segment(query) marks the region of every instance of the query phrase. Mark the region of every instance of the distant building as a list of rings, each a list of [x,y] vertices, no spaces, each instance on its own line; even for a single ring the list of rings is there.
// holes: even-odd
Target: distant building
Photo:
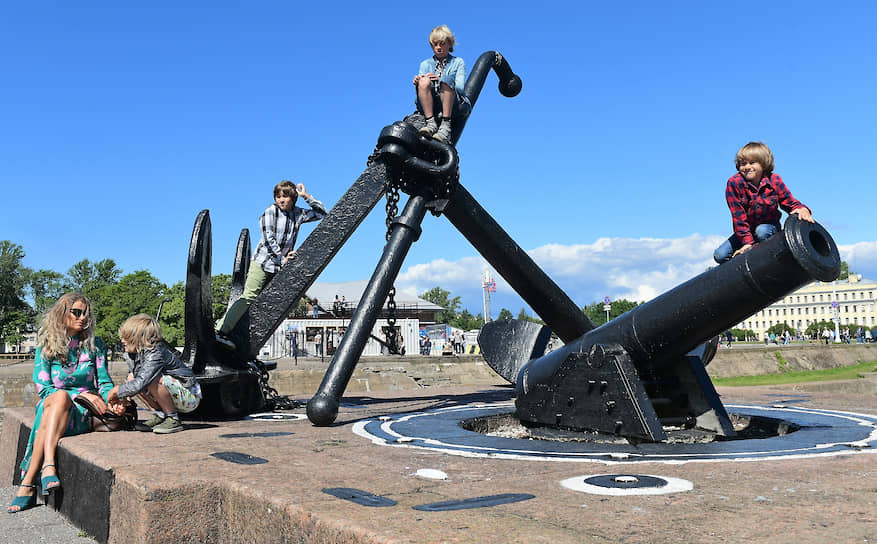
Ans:
[[[299,356],[331,357],[338,345],[368,284],[367,280],[335,283],[314,283],[304,296],[308,306],[307,317],[296,318],[292,317],[285,319],[259,351],[259,357],[272,358]],[[397,292],[394,298],[396,327],[400,334],[407,354],[419,354],[419,332],[422,327],[434,324],[436,314],[444,308],[421,298]],[[385,301],[362,355],[371,356],[386,353],[386,349],[379,340],[385,340],[389,311]],[[317,300],[315,314],[313,300]]]
[[[20,344],[12,344],[6,343],[0,344],[0,353],[9,354],[15,354],[19,353],[26,354],[31,354],[35,351],[36,345],[36,337],[37,335],[35,330],[30,330],[23,334],[24,338]]]
[[[836,314],[831,302],[837,301],[838,324],[840,328],[849,327],[853,333],[860,326],[870,329],[877,327],[877,282],[863,278],[857,274],[851,274],[848,280],[828,283],[816,282],[809,284],[744,320],[737,327],[754,331],[759,338],[763,338],[764,334],[768,328],[779,323],[786,323],[798,332],[803,332],[809,325],[822,321],[833,322]]]

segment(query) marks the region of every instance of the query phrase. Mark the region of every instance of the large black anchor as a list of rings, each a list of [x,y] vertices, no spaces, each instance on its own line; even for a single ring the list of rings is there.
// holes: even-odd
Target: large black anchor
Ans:
[[[594,327],[579,309],[546,275],[457,181],[457,156],[454,147],[423,139],[416,132],[425,122],[418,112],[382,131],[379,152],[368,160],[367,168],[297,249],[296,254],[273,278],[229,335],[238,348],[229,352],[215,344],[210,286],[211,250],[209,211],[200,212],[193,230],[188,263],[186,291],[186,340],[184,357],[195,370],[204,387],[203,414],[236,416],[263,409],[270,394],[266,365],[258,360],[257,352],[381,198],[389,190],[402,190],[411,195],[402,214],[392,222],[389,239],[381,260],[354,317],[358,328],[349,327],[331,362],[318,394],[308,406],[312,421],[326,425],[336,418],[338,402],[370,331],[363,324],[375,320],[407,252],[413,242],[426,209],[444,214],[561,338],[571,340]],[[521,91],[521,81],[501,54],[491,51],[479,56],[466,83],[465,92],[474,107],[491,68],[498,75],[500,94],[513,98]],[[249,263],[249,235],[242,231],[234,263],[233,292],[239,296]],[[454,119],[451,142],[457,144],[471,110]]]

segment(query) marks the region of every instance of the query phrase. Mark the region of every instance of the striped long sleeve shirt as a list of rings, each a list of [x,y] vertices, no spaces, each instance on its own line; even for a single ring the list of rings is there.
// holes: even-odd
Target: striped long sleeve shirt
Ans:
[[[281,267],[284,255],[293,250],[297,239],[299,228],[302,224],[322,219],[327,213],[323,204],[318,199],[305,199],[312,209],[307,210],[296,206],[289,212],[284,212],[275,204],[270,205],[259,218],[260,234],[260,240],[255,251],[253,258],[265,272],[276,273]]]

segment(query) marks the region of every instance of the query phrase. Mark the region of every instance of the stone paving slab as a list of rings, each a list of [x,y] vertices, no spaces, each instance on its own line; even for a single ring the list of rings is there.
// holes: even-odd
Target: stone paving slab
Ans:
[[[877,456],[866,453],[833,457],[766,461],[620,465],[462,457],[420,449],[378,446],[352,432],[353,424],[361,419],[512,397],[511,389],[494,387],[479,389],[458,387],[346,397],[336,424],[328,428],[313,427],[307,420],[265,421],[188,422],[186,431],[162,436],[149,433],[95,433],[62,439],[61,446],[75,458],[114,474],[110,489],[92,490],[109,494],[110,512],[91,512],[108,517],[108,542],[312,542],[355,543],[499,542],[654,543],[659,542],[776,543],[877,542]],[[778,387],[718,388],[725,403],[773,404],[785,398],[804,398],[796,405],[877,414],[877,394],[809,389],[807,385]],[[562,487],[559,482],[570,477],[628,473],[686,479],[694,484],[691,491],[651,496],[608,496],[585,494]],[[436,512],[414,510],[417,505],[509,493],[532,494],[531,500],[476,509]],[[323,488],[356,488],[397,502],[391,507],[368,507],[324,493]],[[9,409],[6,415],[0,452],[7,452],[14,421],[30,422],[32,409]],[[213,455],[226,452],[248,455],[262,464],[237,464]],[[429,479],[414,475],[421,468],[446,472],[447,480]]]

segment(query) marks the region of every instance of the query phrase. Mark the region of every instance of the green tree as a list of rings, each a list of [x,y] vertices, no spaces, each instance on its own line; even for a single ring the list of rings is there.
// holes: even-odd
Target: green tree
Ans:
[[[100,287],[89,295],[93,304],[97,323],[95,333],[103,339],[107,346],[115,346],[119,345],[118,329],[127,318],[138,313],[146,313],[155,316],[159,306],[164,298],[168,288],[147,271],[141,270],[121,277],[117,283]]]
[[[483,324],[480,317],[473,316],[468,310],[464,309],[451,321],[450,325],[463,330],[472,330],[479,329]]]
[[[162,333],[165,339],[173,347],[183,346],[185,337],[185,286],[183,282],[177,282],[165,290],[163,297],[164,303],[161,307],[161,314],[157,317],[162,328]]]
[[[778,337],[786,331],[788,331],[793,337],[796,333],[796,329],[785,322],[781,322],[769,327],[766,331],[768,334],[773,333]]]
[[[603,301],[594,302],[584,307],[583,310],[586,315],[595,325],[599,326],[606,323],[606,314]],[[627,299],[619,299],[612,302],[609,314],[609,319],[611,320],[636,307],[639,303],[626,300]]]
[[[510,320],[514,318],[514,316],[511,311],[505,308],[502,308],[499,313],[497,319],[500,320]]]
[[[815,332],[818,337],[824,328],[833,331],[835,327],[834,321],[820,321],[815,323],[811,323],[805,330],[805,335],[812,336]]]
[[[451,293],[437,286],[419,295],[421,299],[425,299],[445,309],[436,313],[436,323],[441,323],[448,324],[454,319],[461,304],[459,296],[451,298]]]
[[[838,278],[838,280],[846,280],[849,278],[850,272],[848,263],[846,261],[842,261],[841,263],[841,267],[840,274]]]
[[[0,245],[0,346],[5,342],[12,344],[19,344],[23,338],[22,336],[33,315],[31,308],[24,300],[25,288],[30,272],[22,263],[25,253],[23,247],[8,240],[1,240]]]
[[[72,266],[67,273],[69,287],[78,291],[91,298],[92,293],[104,287],[117,283],[123,271],[117,268],[115,261],[111,259],[106,259],[93,263],[87,259],[83,259]]]
[[[518,320],[528,321],[544,325],[544,323],[542,320],[528,314],[524,308],[521,309],[517,317]]]
[[[42,269],[30,274],[28,278],[28,284],[34,304],[34,309],[37,313],[41,314],[48,310],[69,288],[64,275],[55,271]]]
[[[29,311],[13,311],[6,314],[0,326],[0,341],[17,346],[16,352],[20,352],[21,346],[21,342],[25,340],[25,334],[32,325],[33,319],[33,314]]]
[[[293,309],[290,311],[289,316],[291,318],[306,318],[309,316],[308,309],[308,305],[305,297],[301,297],[298,301]]]
[[[212,306],[214,321],[219,320],[224,314],[228,306],[228,301],[230,297],[231,285],[231,274],[220,274],[212,276],[211,290],[212,300]]]
[[[755,332],[751,330],[745,329],[732,328],[730,331],[733,337],[738,341],[746,341],[752,339],[758,340],[757,339]]]

